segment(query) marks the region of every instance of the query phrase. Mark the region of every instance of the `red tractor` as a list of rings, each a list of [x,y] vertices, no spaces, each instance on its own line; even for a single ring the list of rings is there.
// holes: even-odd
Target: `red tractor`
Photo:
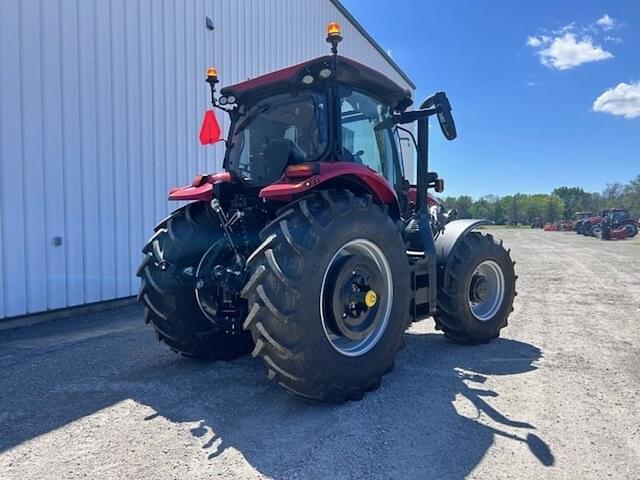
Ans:
[[[600,229],[600,225],[603,219],[608,213],[610,209],[604,209],[599,213],[601,214],[588,217],[583,219],[580,224],[580,233],[587,236],[596,236]]]
[[[634,238],[638,233],[638,225],[636,221],[630,217],[629,212],[625,209],[613,209],[601,220],[600,229],[595,231],[595,235],[604,240]]]
[[[594,216],[593,212],[576,212],[574,218],[575,218],[574,222],[575,222],[574,230],[579,234],[587,234],[583,230],[583,226],[588,219]]]
[[[208,77],[214,106],[225,111],[231,120],[222,172],[196,176],[191,185],[170,190],[169,200],[191,201],[160,222],[143,249],[144,257],[137,273],[142,278],[139,299],[145,305],[145,319],[171,349],[186,356],[213,359],[230,359],[249,353],[263,360],[270,378],[300,397],[325,402],[356,400],[379,386],[382,376],[391,371],[405,331],[411,322],[431,316],[447,338],[465,344],[484,343],[498,337],[513,309],[516,277],[509,253],[493,236],[473,230],[490,222],[483,220],[454,220],[444,225],[442,215],[430,215],[427,190],[443,191],[443,180],[428,169],[428,121],[434,115],[448,141],[458,136],[446,94],[438,92],[410,111],[411,94],[377,71],[336,54],[341,30],[331,23],[327,40],[333,46],[331,54],[227,87],[216,94],[217,73],[211,69]],[[398,131],[413,133],[402,125],[417,122],[417,185],[411,185],[404,175],[398,142]]]
[[[631,218],[629,211],[623,208],[616,208],[612,209],[604,209],[599,216],[593,217],[586,219],[582,226],[583,231],[588,235],[601,238],[603,229],[603,222],[606,222],[609,230],[613,235],[616,230],[624,230],[627,238],[631,238],[638,234],[638,226],[635,220]]]

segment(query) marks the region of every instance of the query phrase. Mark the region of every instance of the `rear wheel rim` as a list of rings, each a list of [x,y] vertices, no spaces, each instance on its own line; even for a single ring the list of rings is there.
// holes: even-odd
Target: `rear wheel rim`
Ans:
[[[485,260],[477,265],[472,275],[469,285],[468,304],[472,314],[478,321],[485,322],[491,320],[495,316],[502,306],[505,295],[505,283],[504,274],[499,264],[493,260]]]
[[[320,293],[320,314],[322,325],[326,338],[334,349],[344,356],[353,357],[364,355],[379,343],[389,324],[393,299],[393,281],[390,266],[385,254],[377,245],[367,239],[356,239],[348,242],[338,249],[325,270]]]

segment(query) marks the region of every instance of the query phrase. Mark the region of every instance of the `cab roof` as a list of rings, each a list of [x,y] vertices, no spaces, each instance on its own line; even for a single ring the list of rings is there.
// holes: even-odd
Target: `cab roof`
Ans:
[[[250,103],[253,98],[258,98],[279,91],[293,90],[302,87],[307,87],[302,84],[302,77],[310,73],[314,78],[314,83],[324,81],[319,75],[320,70],[327,68],[333,68],[334,58],[331,54],[310,60],[275,71],[220,89],[222,96],[234,95],[239,103]],[[401,111],[412,105],[411,92],[403,88],[383,74],[351,59],[337,55],[338,71],[337,81],[355,87],[387,100],[394,109]]]

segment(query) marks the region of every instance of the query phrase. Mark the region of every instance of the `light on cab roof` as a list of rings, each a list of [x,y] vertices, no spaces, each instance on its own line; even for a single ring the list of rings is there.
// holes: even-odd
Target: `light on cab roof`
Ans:
[[[341,41],[342,37],[340,25],[336,22],[330,22],[327,27],[327,41],[331,43],[337,43]]]

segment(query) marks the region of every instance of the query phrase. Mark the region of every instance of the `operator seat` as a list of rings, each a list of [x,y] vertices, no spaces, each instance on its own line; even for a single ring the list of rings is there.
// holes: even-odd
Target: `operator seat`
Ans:
[[[275,139],[270,141],[265,149],[262,161],[255,162],[252,166],[252,173],[253,181],[259,185],[268,185],[277,181],[282,175],[286,167],[289,165],[292,152],[294,150],[292,141],[287,139]]]

